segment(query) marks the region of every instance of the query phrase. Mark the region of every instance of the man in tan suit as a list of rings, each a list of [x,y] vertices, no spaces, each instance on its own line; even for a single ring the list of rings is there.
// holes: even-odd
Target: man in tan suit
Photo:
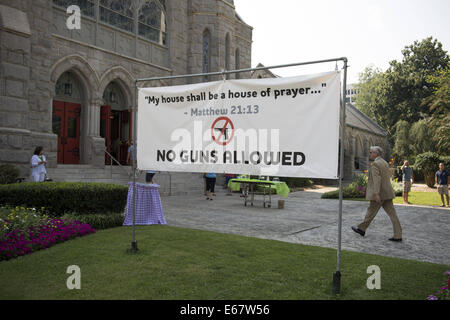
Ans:
[[[392,241],[402,241],[402,229],[394,207],[392,199],[394,199],[395,195],[390,180],[390,176],[391,176],[387,162],[381,157],[382,153],[382,149],[378,146],[370,147],[370,151],[369,155],[371,160],[374,160],[369,169],[368,183],[366,193],[366,199],[371,201],[367,211],[364,221],[356,227],[352,225],[352,230],[364,237],[366,230],[369,226],[371,222],[375,217],[381,207],[385,210],[392,222],[394,231],[394,237],[388,239]]]

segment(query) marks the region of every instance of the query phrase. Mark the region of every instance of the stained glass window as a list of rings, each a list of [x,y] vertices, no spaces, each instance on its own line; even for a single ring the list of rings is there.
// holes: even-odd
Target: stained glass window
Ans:
[[[166,38],[165,7],[165,1],[154,1],[156,0],[147,2],[140,8],[138,17],[139,21],[139,27],[138,34],[143,37],[161,44],[164,45],[166,44]]]
[[[54,4],[65,9],[72,5],[76,5],[80,8],[81,14],[94,18],[95,18],[95,1],[93,0],[53,0]]]
[[[236,70],[240,69],[240,55],[239,48],[237,48],[235,52],[235,68]],[[236,73],[235,76],[236,79],[239,79],[240,77],[240,73]]]
[[[205,30],[203,34],[203,73],[207,73],[210,72],[210,34],[209,30]],[[204,75],[204,80],[208,82],[208,77]]]
[[[228,34],[226,35],[225,44],[225,70],[230,70],[230,35]],[[228,73],[226,76],[226,79],[229,79],[230,75]]]
[[[118,84],[114,82],[111,82],[105,89],[103,96],[104,103],[107,105],[111,105],[114,109],[121,109],[125,108],[125,100],[121,90]]]
[[[133,8],[131,0],[100,0],[100,20],[114,26],[119,28],[130,32],[134,32]]]

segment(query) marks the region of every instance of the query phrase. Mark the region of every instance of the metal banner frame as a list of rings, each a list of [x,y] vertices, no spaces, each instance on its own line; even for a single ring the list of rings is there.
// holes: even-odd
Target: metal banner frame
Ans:
[[[250,68],[234,70],[225,70],[218,72],[201,73],[193,74],[166,76],[136,79],[135,82],[135,94],[133,106],[133,126],[132,130],[133,144],[135,147],[133,151],[134,154],[132,163],[133,183],[133,190],[132,194],[133,202],[132,237],[131,248],[127,251],[135,253],[138,251],[137,244],[135,237],[135,203],[136,181],[137,157],[136,132],[138,88],[138,83],[146,81],[165,80],[209,76],[221,76],[225,79],[226,75],[240,73],[255,71],[306,65],[343,61],[344,65],[343,67],[344,71],[342,87],[341,104],[341,126],[339,174],[339,201],[338,224],[337,266],[336,271],[333,275],[333,294],[339,294],[341,286],[341,261],[342,217],[343,184],[345,133],[345,111],[347,71],[348,58],[344,57],[339,58],[295,63],[263,67]]]

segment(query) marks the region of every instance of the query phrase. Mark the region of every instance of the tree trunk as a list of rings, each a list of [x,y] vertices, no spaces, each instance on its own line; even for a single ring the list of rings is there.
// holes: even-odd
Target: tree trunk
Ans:
[[[435,177],[434,173],[430,172],[426,172],[424,175],[426,185],[431,188],[434,186],[435,182]]]

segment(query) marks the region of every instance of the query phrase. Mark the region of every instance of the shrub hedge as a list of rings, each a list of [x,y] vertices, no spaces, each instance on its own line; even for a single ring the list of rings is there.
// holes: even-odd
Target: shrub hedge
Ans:
[[[91,214],[117,212],[123,212],[126,205],[128,189],[129,187],[115,184],[97,183],[69,182],[45,182],[39,183],[32,182],[28,183],[18,183],[6,185],[0,185],[0,205],[25,206],[25,207],[44,208],[46,214],[56,217],[62,216],[66,213],[85,214]]]
[[[108,214],[96,214],[82,215],[70,214],[66,214],[61,218],[73,221],[79,221],[88,224],[94,228],[94,229],[99,230],[117,227],[122,226],[125,218],[123,213],[112,213]]]
[[[19,168],[12,164],[0,164],[0,184],[10,184],[16,182],[20,175],[20,171]]]
[[[287,177],[280,177],[279,180],[285,182],[288,186],[289,188],[306,187],[311,186],[313,183],[313,181],[307,178],[303,178]]]

